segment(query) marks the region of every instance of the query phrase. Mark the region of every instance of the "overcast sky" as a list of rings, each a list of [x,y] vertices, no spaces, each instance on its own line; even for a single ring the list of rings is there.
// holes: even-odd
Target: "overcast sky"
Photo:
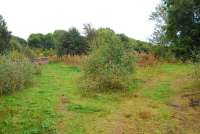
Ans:
[[[22,37],[26,39],[31,33],[45,33],[52,32],[56,29],[64,29],[66,30],[73,26],[77,27],[82,33],[83,24],[87,23],[91,23],[95,28],[104,27],[109,27],[118,33],[124,33],[130,37],[137,39],[143,40],[147,40],[153,31],[154,26],[152,22],[148,20],[149,16],[154,9],[157,4],[158,4],[159,0],[0,0],[0,14],[2,14],[7,23],[9,30],[15,35]]]

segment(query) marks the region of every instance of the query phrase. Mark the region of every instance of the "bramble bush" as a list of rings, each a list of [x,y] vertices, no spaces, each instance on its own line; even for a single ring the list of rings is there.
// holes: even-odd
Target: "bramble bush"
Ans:
[[[28,58],[27,58],[23,55],[15,51],[8,54],[9,55],[4,55],[0,56],[0,95],[5,94],[16,91],[22,89],[27,86],[33,82],[34,66],[29,60]]]
[[[124,46],[120,39],[112,30],[108,29],[99,29],[95,38],[98,38],[98,42],[95,43],[95,46],[92,47],[93,49],[91,53],[86,61],[84,66],[83,68],[84,72],[83,79],[81,86],[83,93],[87,93],[89,91],[109,91],[123,90],[128,89],[129,83],[131,79],[133,73],[135,69],[134,65],[135,61],[135,59],[134,54],[128,51]],[[92,45],[94,44],[89,44]]]

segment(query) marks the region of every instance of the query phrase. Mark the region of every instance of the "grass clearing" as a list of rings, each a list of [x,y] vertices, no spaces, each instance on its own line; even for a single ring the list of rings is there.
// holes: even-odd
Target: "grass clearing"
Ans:
[[[0,99],[0,133],[5,134],[56,134],[135,134],[142,133],[149,134],[165,134],[174,133],[178,134],[182,132],[189,132],[192,134],[198,134],[189,127],[185,128],[178,125],[178,121],[174,116],[173,108],[167,105],[171,98],[176,97],[176,93],[186,89],[181,88],[175,85],[184,77],[186,79],[193,65],[175,64],[163,64],[152,67],[139,68],[136,77],[137,86],[133,86],[128,96],[123,93],[99,93],[94,96],[88,97],[83,97],[80,92],[77,85],[78,79],[81,75],[81,69],[76,66],[71,66],[63,64],[49,64],[44,66],[43,73],[35,78],[37,84],[30,88],[15,93],[11,95],[3,96]],[[187,86],[187,82],[184,82],[183,84]]]

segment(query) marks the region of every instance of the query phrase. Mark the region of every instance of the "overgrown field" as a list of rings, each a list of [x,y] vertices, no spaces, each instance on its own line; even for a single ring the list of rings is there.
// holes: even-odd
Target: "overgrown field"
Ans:
[[[19,92],[3,96],[0,99],[0,134],[199,134],[200,130],[199,109],[197,108],[190,107],[187,102],[188,98],[184,98],[182,95],[186,94],[195,88],[190,78],[191,71],[194,66],[187,64],[162,64],[151,67],[141,67],[137,68],[137,72],[134,80],[129,92],[105,93],[101,93],[91,96],[82,96],[77,84],[82,73],[80,68],[76,66],[71,66],[63,64],[49,64],[44,66],[43,71],[41,75],[36,76],[35,81],[35,85]]]

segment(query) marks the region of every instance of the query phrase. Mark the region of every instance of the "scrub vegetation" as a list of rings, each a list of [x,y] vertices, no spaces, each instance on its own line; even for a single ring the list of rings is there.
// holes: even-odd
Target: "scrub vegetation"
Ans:
[[[122,33],[115,33],[115,31],[109,28],[102,28],[96,29],[89,24],[84,24],[84,34],[82,34],[74,27],[67,30],[56,30],[52,33],[43,34],[39,33],[32,33],[27,40],[21,38],[13,35],[8,29],[5,21],[0,14],[0,134],[200,134],[200,128],[200,49],[199,45],[200,39],[200,5],[199,0],[162,0],[149,18],[157,23],[150,42],[139,41],[129,37]],[[40,63],[34,62],[38,60],[46,60]]]

